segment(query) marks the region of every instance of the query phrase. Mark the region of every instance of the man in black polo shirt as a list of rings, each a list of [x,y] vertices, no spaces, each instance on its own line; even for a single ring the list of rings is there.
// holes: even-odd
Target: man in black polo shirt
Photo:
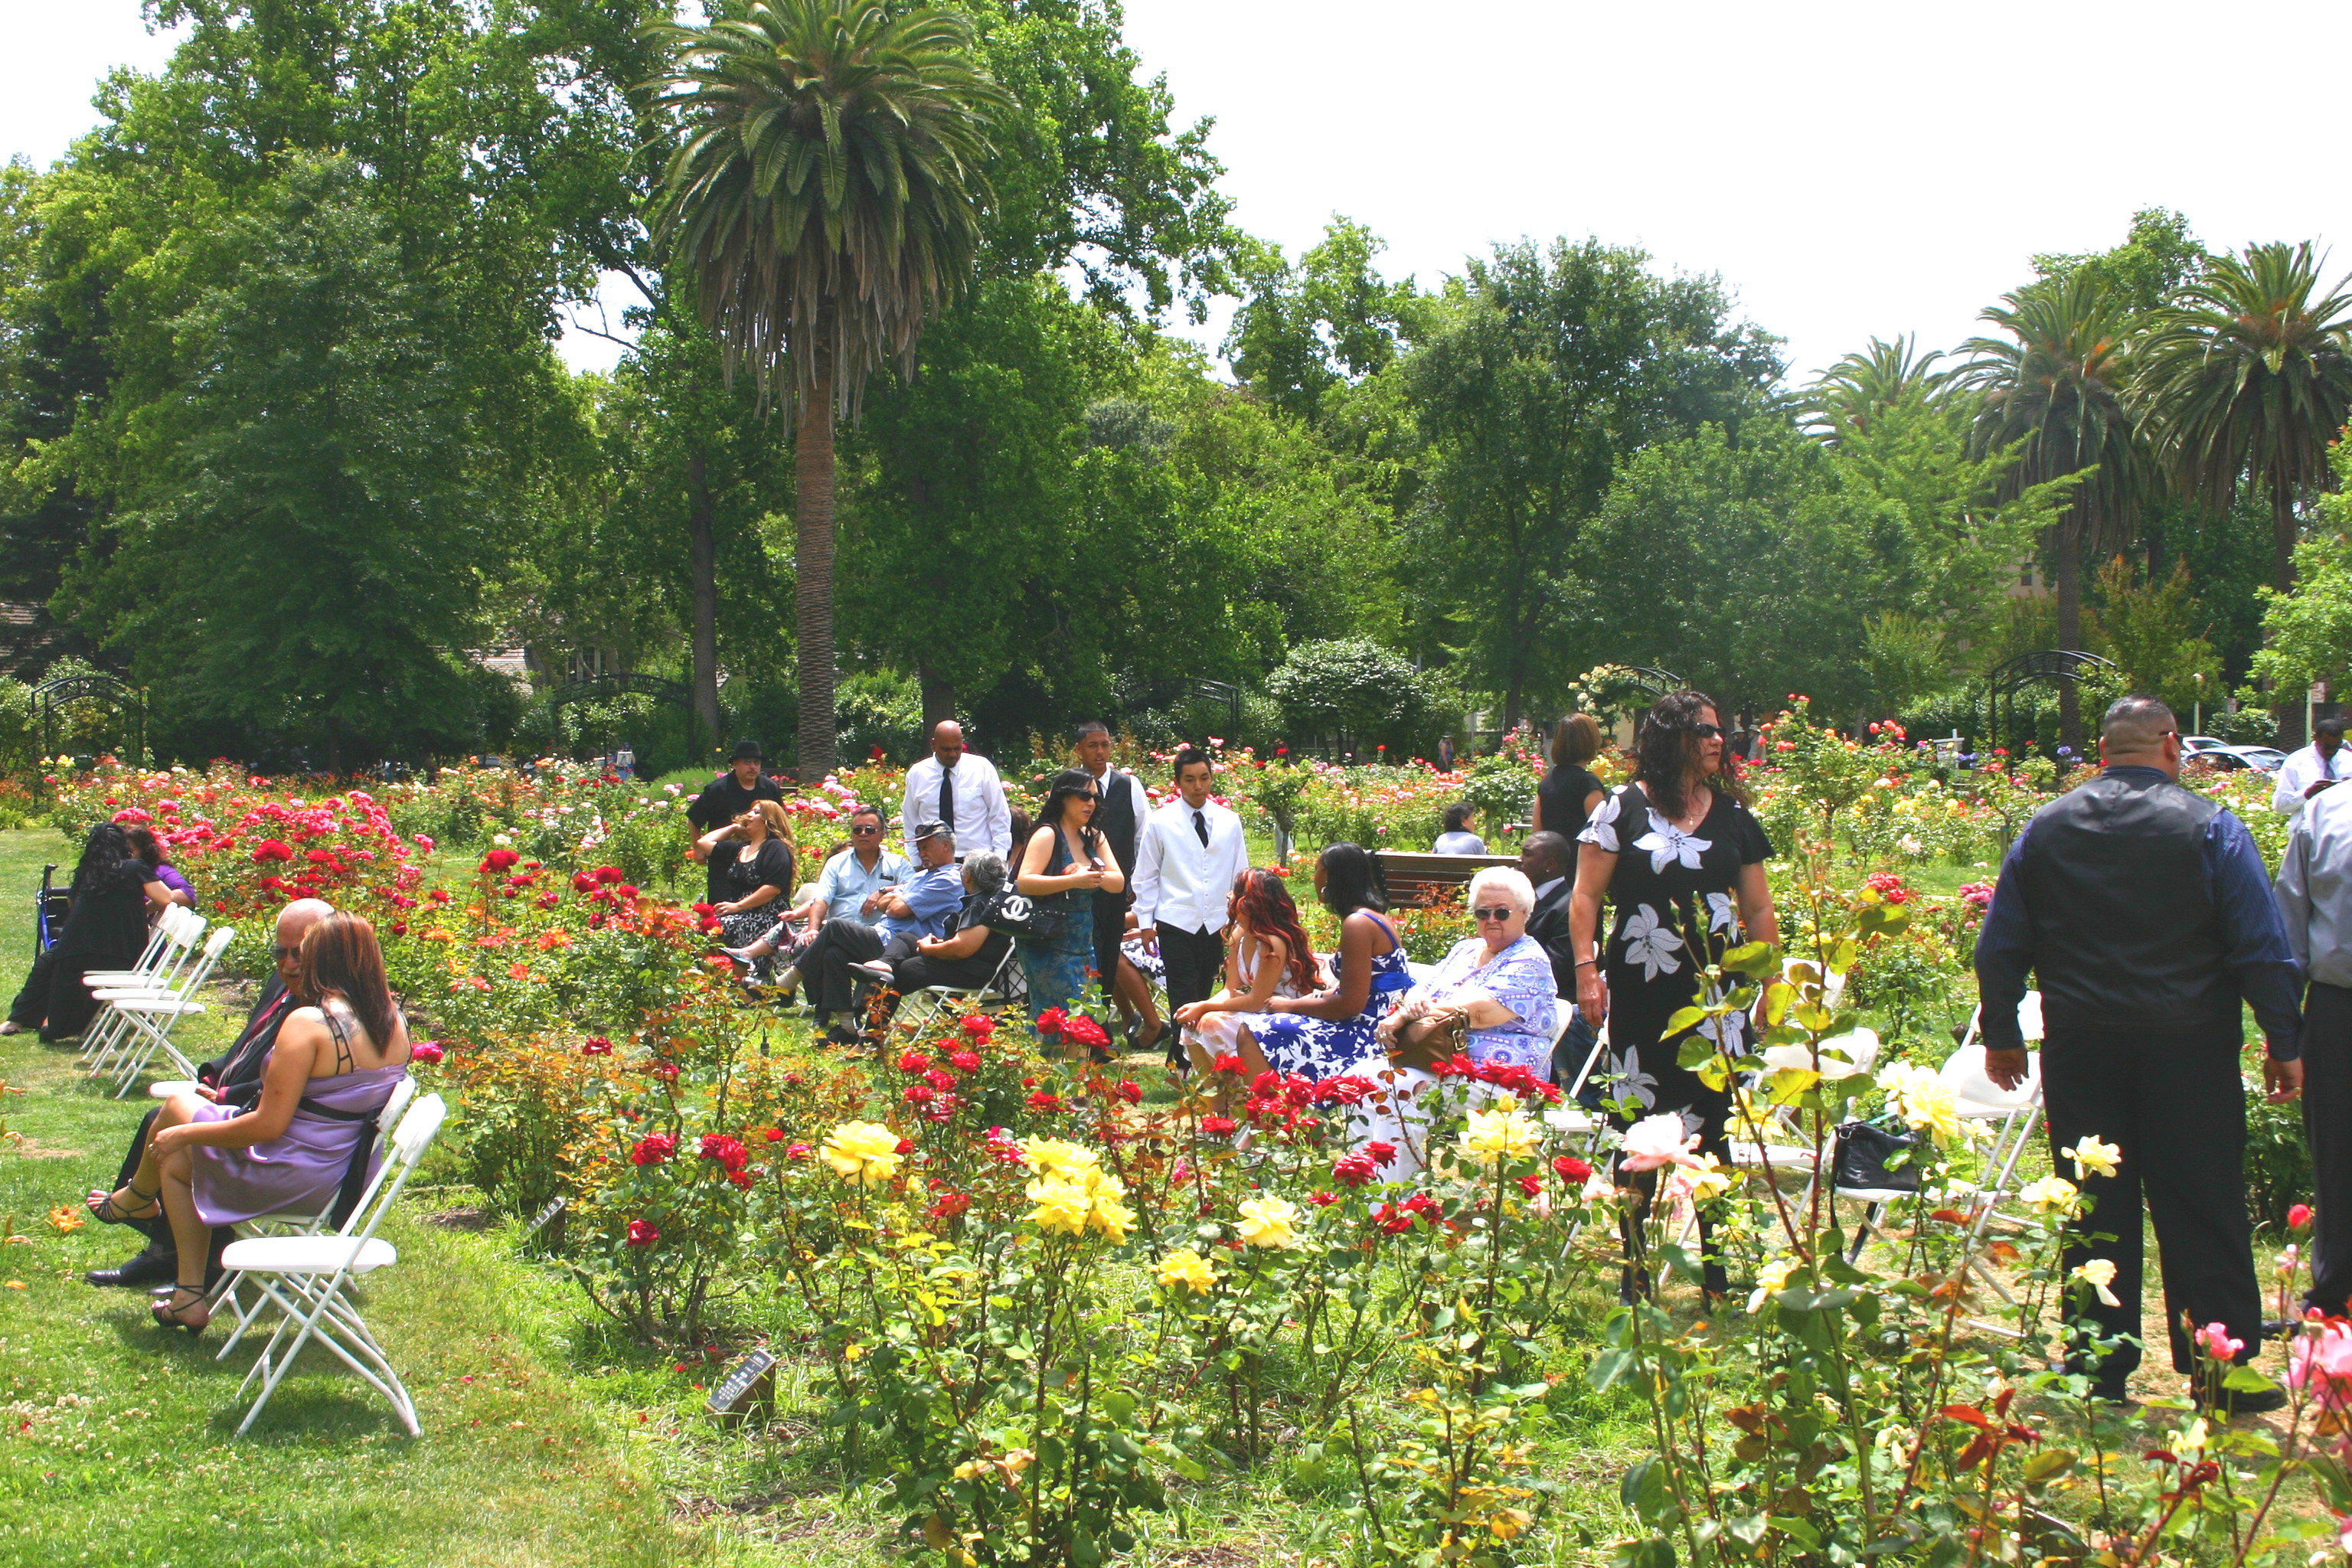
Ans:
[[[2242,1002],[2250,1005],[2269,1045],[2264,1079],[2273,1102],[2293,1099],[2300,1088],[2298,973],[2262,858],[2242,823],[2215,801],[2180,786],[2178,722],[2159,700],[2130,695],[2107,710],[2100,742],[2104,773],[2037,810],[2009,850],[1975,952],[1988,1076],[2006,1089],[2023,1081],[2027,1067],[2018,1015],[2029,969],[2038,975],[2046,1032],[2042,1078],[2053,1163],[2094,1204],[2077,1233],[2113,1238],[2068,1247],[2067,1270],[2095,1258],[2115,1263],[2114,1307],[2094,1299],[2084,1310],[2105,1335],[2126,1341],[2095,1370],[2095,1394],[2117,1401],[2138,1362],[2144,1200],[2156,1229],[2175,1370],[2196,1368],[2183,1313],[2200,1326],[2221,1321],[2249,1360],[2261,1342],[2263,1317],[2243,1181],[2244,1099],[2239,1064]],[[2088,1136],[2120,1151],[2110,1175],[2065,1156]],[[2283,1394],[2237,1394],[2236,1411],[2277,1408]],[[2194,1392],[2210,1405],[2225,1397],[2209,1386]]]
[[[745,740],[735,745],[730,770],[713,779],[688,807],[688,817],[696,828],[705,833],[732,821],[759,800],[782,801],[782,792],[775,783],[762,774],[762,752],[757,741]]]

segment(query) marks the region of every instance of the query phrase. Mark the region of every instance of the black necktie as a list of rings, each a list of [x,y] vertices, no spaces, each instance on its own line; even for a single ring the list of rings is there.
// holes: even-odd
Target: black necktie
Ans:
[[[1194,820],[1196,832],[1204,849],[1208,847],[1210,841],[1210,833],[1203,811],[1195,808]]]
[[[952,833],[955,824],[955,816],[952,784],[952,771],[943,765],[941,772],[941,782],[939,810],[939,821]]]

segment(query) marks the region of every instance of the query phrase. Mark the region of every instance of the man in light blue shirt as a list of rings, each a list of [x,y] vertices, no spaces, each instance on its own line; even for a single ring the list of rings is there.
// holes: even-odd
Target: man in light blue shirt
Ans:
[[[940,937],[945,933],[948,921],[962,905],[962,879],[953,860],[955,842],[952,831],[934,820],[919,824],[914,831],[919,868],[901,886],[878,892],[878,916],[870,921],[842,914],[830,917],[799,952],[795,964],[808,984],[817,1023],[832,1044],[859,1045],[862,1035],[849,1022],[833,1026],[834,1016],[852,1009],[856,977],[848,966],[880,957],[892,939],[902,935]]]

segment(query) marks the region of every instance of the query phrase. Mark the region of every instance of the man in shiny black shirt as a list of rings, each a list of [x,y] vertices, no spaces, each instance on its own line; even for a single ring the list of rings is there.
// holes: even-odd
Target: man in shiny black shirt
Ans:
[[[2157,699],[2131,695],[2107,710],[2100,740],[2104,773],[2041,807],[2009,849],[1975,952],[1988,1075],[2006,1088],[2022,1081],[2027,1067],[2017,1014],[2031,970],[2039,977],[2046,1034],[2041,1072],[2053,1161],[2060,1176],[2077,1177],[2094,1209],[2077,1232],[2109,1238],[2067,1248],[2067,1270],[2096,1257],[2115,1263],[2114,1307],[2094,1298],[2084,1310],[2105,1337],[2127,1339],[2095,1369],[2095,1394],[2123,1399],[2126,1377],[2137,1366],[2144,1198],[2157,1232],[2174,1367],[2186,1373],[2196,1366],[2183,1313],[2200,1325],[2221,1321],[2251,1356],[2262,1339],[2262,1301],[2253,1268],[2242,1166],[2246,1119],[2239,1061],[2242,1005],[2250,1005],[2268,1042],[2265,1083],[2274,1102],[2292,1099],[2300,1089],[2298,974],[2259,849],[2233,814],[2179,784],[2181,752],[2175,716]],[[2120,1150],[2114,1175],[2082,1171],[2065,1154],[2087,1136]],[[2266,1395],[2237,1396],[2238,1411],[2269,1407]]]
[[[761,773],[762,752],[757,741],[744,740],[735,746],[730,770],[713,779],[688,806],[688,819],[702,833],[731,822],[759,800],[782,801],[780,786]]]

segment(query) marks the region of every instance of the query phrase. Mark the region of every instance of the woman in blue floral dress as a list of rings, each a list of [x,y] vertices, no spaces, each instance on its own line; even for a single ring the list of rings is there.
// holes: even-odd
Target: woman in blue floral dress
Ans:
[[[1327,847],[1316,863],[1313,879],[1320,902],[1341,921],[1339,952],[1330,966],[1338,984],[1298,998],[1275,998],[1267,1013],[1245,1016],[1239,1032],[1239,1054],[1252,1075],[1269,1069],[1320,1079],[1340,1076],[1374,1053],[1374,1029],[1412,984],[1400,938],[1385,916],[1386,899],[1370,854],[1351,842]]]
[[[1609,1088],[1620,1126],[1665,1110],[1680,1114],[1685,1135],[1697,1134],[1699,1151],[1729,1160],[1726,1129],[1732,1102],[1729,1089],[1714,1089],[1676,1060],[1687,1031],[1668,1037],[1666,1026],[1675,1012],[1698,1001],[1701,975],[1730,947],[1745,940],[1777,942],[1779,932],[1764,868],[1772,846],[1726,774],[1725,739],[1713,700],[1696,691],[1679,691],[1662,698],[1643,721],[1633,782],[1609,794],[1583,828],[1570,914],[1579,1005],[1589,1023],[1610,1022]],[[1603,953],[1594,947],[1604,895],[1615,907],[1614,927]],[[1744,1016],[1723,1018],[1733,1056],[1744,1049]],[[1723,1271],[1711,1250],[1706,1260],[1707,1290],[1725,1289]],[[1701,1213],[1702,1246],[1711,1227]]]

